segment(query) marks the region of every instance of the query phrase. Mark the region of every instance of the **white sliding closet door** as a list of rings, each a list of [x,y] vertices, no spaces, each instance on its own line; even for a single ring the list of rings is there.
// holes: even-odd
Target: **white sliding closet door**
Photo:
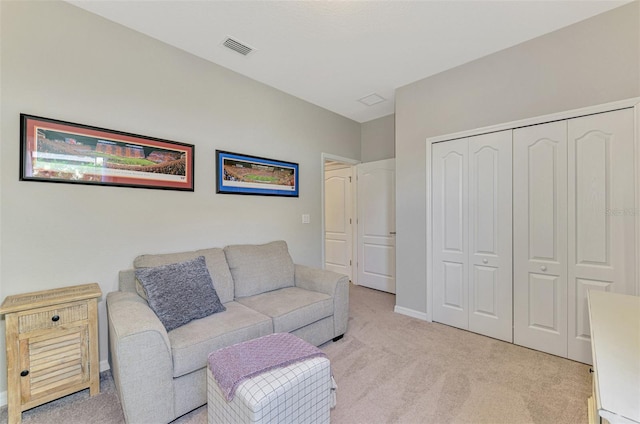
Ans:
[[[468,308],[468,203],[468,139],[462,139],[432,145],[432,151],[433,239],[433,277],[434,281],[433,294],[433,320],[439,322],[468,330],[469,317]]]
[[[634,160],[634,120],[632,108],[588,116],[570,120],[568,130],[568,173],[570,182],[568,186],[568,280],[569,290],[568,313],[568,358],[591,364],[590,330],[586,295],[588,290],[600,290],[633,294],[635,279],[635,229]]]
[[[469,314],[469,330],[505,341],[512,342],[512,131],[508,130],[469,138]]]
[[[511,183],[512,143],[510,130],[436,144],[432,146],[433,200],[433,232],[434,320],[443,323],[507,341],[512,341],[512,222],[512,188]]]
[[[567,357],[567,148],[567,121],[561,121],[517,129],[513,133],[513,217],[514,239],[513,249],[514,271],[514,343],[560,356]]]

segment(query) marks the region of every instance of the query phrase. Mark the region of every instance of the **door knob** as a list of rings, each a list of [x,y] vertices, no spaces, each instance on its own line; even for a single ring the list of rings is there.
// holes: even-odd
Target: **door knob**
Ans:
[[[483,261],[484,264],[487,264],[488,263],[488,259],[484,258]]]
[[[542,264],[541,269],[543,272],[547,270],[547,267],[543,265]]]

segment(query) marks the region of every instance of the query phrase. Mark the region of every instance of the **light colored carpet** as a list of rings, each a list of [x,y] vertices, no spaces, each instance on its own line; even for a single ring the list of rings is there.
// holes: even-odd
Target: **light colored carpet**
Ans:
[[[432,324],[394,313],[395,296],[353,285],[351,289],[349,330],[340,342],[324,344],[322,348],[330,358],[334,375],[338,385],[338,405],[330,414],[333,423],[552,423],[587,423],[587,398],[590,393],[590,376],[586,365],[438,324]],[[91,398],[86,390],[25,412],[22,419],[25,424],[48,423],[123,423],[123,417],[110,373],[106,372],[101,375],[101,395]],[[205,424],[207,419],[206,405],[176,420],[176,424]],[[6,406],[0,410],[0,422],[7,422]]]

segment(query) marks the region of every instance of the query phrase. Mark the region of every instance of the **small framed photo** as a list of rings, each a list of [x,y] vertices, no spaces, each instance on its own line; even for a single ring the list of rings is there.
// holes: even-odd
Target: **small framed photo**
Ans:
[[[299,179],[298,164],[279,160],[241,154],[216,150],[216,192],[226,194],[265,195],[272,196],[299,197]]]
[[[21,114],[20,180],[114,186],[176,190],[194,191],[194,145],[150,137],[29,115]]]

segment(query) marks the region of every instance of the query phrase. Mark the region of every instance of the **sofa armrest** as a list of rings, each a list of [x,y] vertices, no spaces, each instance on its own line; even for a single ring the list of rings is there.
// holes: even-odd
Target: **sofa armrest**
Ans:
[[[107,311],[109,331],[109,360],[113,376],[119,395],[126,421],[130,423],[155,422],[167,423],[174,419],[173,364],[168,335],[163,325],[144,300],[135,293],[125,292],[112,292],[107,295]]]
[[[340,336],[346,333],[349,314],[349,281],[348,276],[330,271],[295,264],[295,283],[296,287],[323,293],[332,296],[334,301],[334,337]]]

